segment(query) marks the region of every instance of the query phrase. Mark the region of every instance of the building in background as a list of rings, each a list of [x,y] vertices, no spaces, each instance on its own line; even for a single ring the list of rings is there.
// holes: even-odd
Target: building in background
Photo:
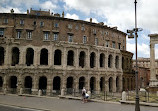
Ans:
[[[19,93],[20,89],[24,94],[29,90],[32,94],[36,94],[40,88],[43,92],[43,94],[50,95],[54,92],[60,92],[62,89],[68,92],[76,91],[80,91],[84,86],[88,90],[94,92],[106,91],[111,92],[120,92],[127,89],[130,90],[134,89],[134,75],[132,72],[132,60],[133,54],[127,51],[126,50],[126,33],[117,30],[117,27],[109,27],[103,23],[93,23],[91,18],[89,22],[86,21],[69,19],[64,17],[64,11],[60,17],[60,14],[50,14],[50,11],[33,10],[27,10],[27,14],[14,13],[14,10],[11,10],[11,13],[0,13],[0,83],[1,91],[7,91],[7,93]]]

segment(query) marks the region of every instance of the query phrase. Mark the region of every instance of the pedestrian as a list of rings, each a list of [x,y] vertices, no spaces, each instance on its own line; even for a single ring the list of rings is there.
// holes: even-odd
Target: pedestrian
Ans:
[[[85,103],[86,91],[85,87],[83,87],[82,92],[82,97],[83,103]]]
[[[89,94],[87,92],[85,95],[85,102],[88,102]]]

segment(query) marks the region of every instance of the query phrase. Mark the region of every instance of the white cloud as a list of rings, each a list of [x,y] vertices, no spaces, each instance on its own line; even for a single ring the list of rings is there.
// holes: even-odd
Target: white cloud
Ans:
[[[97,19],[96,18],[92,18],[92,22],[95,23],[99,23]],[[90,22],[90,18],[87,18],[84,20]]]
[[[69,18],[78,20],[79,18],[79,16],[75,14],[72,14],[72,15],[68,13],[67,13],[65,17],[65,18]]]
[[[150,56],[150,50],[149,45],[143,43],[141,44],[137,44],[137,52],[139,57],[145,57],[149,58]],[[134,59],[135,57],[135,43],[131,44],[133,43],[127,43],[127,51],[129,51],[133,53],[134,53]]]
[[[107,18],[107,21],[108,25],[110,24],[114,26],[118,26],[118,29],[124,31],[128,28],[130,28],[134,27],[134,1],[128,0],[62,0],[66,3],[65,4],[66,9],[74,9],[82,12],[86,14],[90,14],[91,13]],[[152,32],[158,32],[157,28],[158,24],[158,19],[157,21],[158,16],[158,12],[157,14],[158,6],[157,8],[158,1],[156,0],[139,0],[137,4],[137,8],[138,26],[139,27],[149,30]]]
[[[54,2],[48,1],[45,2],[41,4],[40,4],[42,9],[46,9],[48,10],[51,9],[49,10],[55,9],[58,7],[54,4],[52,3]]]

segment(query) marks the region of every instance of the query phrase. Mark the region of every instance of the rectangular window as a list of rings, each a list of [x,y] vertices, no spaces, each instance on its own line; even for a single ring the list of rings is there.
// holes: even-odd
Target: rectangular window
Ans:
[[[73,40],[72,41],[73,37],[74,36],[70,35],[68,37],[68,42],[72,42]]]
[[[106,41],[106,47],[109,47],[109,41]]]
[[[118,49],[121,49],[121,43],[118,43]]]
[[[44,22],[40,22],[40,26],[43,27],[44,26]]]
[[[115,42],[112,42],[112,48],[115,48]]]
[[[83,36],[83,43],[85,44],[87,41],[87,37],[85,36]]]
[[[59,23],[54,23],[54,27],[57,28],[59,27]]]
[[[85,31],[85,28],[84,23],[81,28],[82,31]]]
[[[0,28],[0,37],[4,37],[4,28]]]
[[[96,34],[96,29],[93,29],[93,34],[97,35]]]
[[[31,39],[32,37],[32,31],[28,31],[27,34],[27,39]]]
[[[79,28],[79,26],[77,24],[75,28],[77,31]]]
[[[57,41],[58,39],[58,33],[54,33],[54,41]]]
[[[6,24],[8,23],[8,19],[6,17],[4,20],[5,25]]]
[[[95,38],[95,45],[98,45],[98,38]]]
[[[20,39],[21,37],[21,31],[17,31],[17,38]]]
[[[72,24],[68,24],[68,28],[71,29],[72,29]]]
[[[20,25],[24,25],[24,20],[21,19],[20,21]]]
[[[49,38],[49,32],[44,32],[44,40],[48,40]]]

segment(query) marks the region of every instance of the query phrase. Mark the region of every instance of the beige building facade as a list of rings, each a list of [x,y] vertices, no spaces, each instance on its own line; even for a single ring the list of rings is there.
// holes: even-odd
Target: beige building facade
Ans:
[[[132,66],[132,62],[130,62],[133,55],[129,52],[126,51],[126,34],[120,31],[115,27],[112,28],[107,26],[102,23],[97,24],[92,22],[92,19],[88,22],[80,20],[76,20],[64,18],[64,11],[60,17],[60,14],[50,14],[50,11],[37,11],[32,9],[27,11],[27,14],[16,14],[12,9],[10,13],[0,13],[0,83],[1,91],[5,91],[8,93],[19,93],[20,89],[23,92],[31,91],[32,94],[36,94],[40,88],[46,95],[51,95],[52,92],[59,92],[63,89],[68,92],[76,91],[80,91],[84,86],[88,90],[94,92],[106,91],[111,92],[122,92],[122,78],[124,70],[122,68],[122,64],[124,64],[123,57],[126,53],[129,59],[128,70]],[[124,53],[122,55],[122,50]]]

